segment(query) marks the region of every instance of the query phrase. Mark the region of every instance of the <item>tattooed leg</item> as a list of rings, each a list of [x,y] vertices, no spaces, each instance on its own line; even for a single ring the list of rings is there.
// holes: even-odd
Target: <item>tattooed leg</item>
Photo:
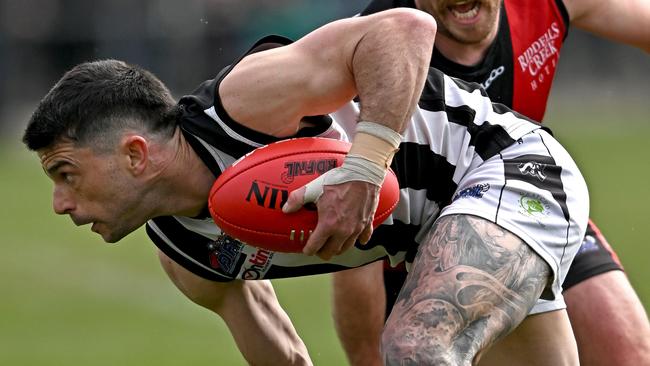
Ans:
[[[386,365],[469,365],[477,362],[477,354],[514,329],[524,318],[539,297],[547,283],[551,272],[547,264],[515,235],[484,219],[467,215],[452,215],[439,219],[421,244],[415,261],[386,325],[382,338],[382,353]]]

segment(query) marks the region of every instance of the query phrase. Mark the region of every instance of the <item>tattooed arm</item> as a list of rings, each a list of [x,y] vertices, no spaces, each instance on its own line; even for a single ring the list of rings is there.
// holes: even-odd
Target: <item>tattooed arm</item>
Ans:
[[[513,330],[526,316],[546,286],[551,272],[547,264],[518,237],[487,220],[467,215],[445,216],[438,220],[422,243],[412,269],[389,318],[382,339],[382,351],[386,365],[469,365],[477,362],[480,352]]]

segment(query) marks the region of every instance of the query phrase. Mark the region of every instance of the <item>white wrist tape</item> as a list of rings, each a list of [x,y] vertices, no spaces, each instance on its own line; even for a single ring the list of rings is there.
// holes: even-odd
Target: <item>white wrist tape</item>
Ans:
[[[306,190],[303,203],[316,202],[322,194],[324,185],[334,185],[352,181],[363,181],[380,187],[385,177],[386,171],[390,165],[393,155],[398,149],[401,137],[397,132],[385,126],[370,122],[359,122],[353,144],[341,167],[333,169],[306,185]]]

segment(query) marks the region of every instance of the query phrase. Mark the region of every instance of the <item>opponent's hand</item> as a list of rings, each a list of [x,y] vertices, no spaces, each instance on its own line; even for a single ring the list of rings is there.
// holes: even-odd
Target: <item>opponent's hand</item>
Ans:
[[[286,213],[295,212],[301,208],[304,204],[314,202],[318,211],[318,222],[314,231],[309,237],[302,253],[308,255],[316,255],[325,260],[329,260],[332,256],[340,254],[352,247],[358,239],[363,244],[367,243],[371,236],[373,230],[372,225],[373,218],[378,204],[379,186],[363,181],[353,181],[332,185],[324,185],[320,182],[313,181],[306,186],[292,192],[282,210]],[[319,183],[322,190],[320,195],[304,194],[318,189]]]

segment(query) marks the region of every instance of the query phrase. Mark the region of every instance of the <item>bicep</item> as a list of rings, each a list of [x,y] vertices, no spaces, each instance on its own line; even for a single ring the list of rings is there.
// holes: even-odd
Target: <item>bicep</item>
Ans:
[[[219,94],[225,108],[234,119],[250,128],[266,133],[281,135],[284,128],[295,128],[303,116],[329,113],[355,96],[353,76],[348,67],[347,58],[353,52],[354,38],[361,36],[349,30],[359,21],[347,19],[331,23],[307,35],[293,44],[248,55],[238,63],[220,85]]]
[[[650,2],[643,0],[628,0],[624,1],[614,0],[564,0],[572,25],[608,39],[638,47],[650,53]]]
[[[295,133],[301,118],[305,116],[332,113],[358,94],[358,82],[353,65],[359,46],[369,33],[375,34],[374,41],[363,50],[373,47],[379,50],[389,49],[393,56],[402,56],[395,42],[377,38],[378,33],[389,39],[391,27],[401,23],[401,34],[411,24],[423,24],[424,12],[402,9],[394,9],[371,15],[339,20],[323,26],[290,45],[260,52],[245,57],[221,83],[219,94],[226,111],[237,121],[253,129],[278,136],[285,136]],[[366,68],[373,68],[375,64],[368,64]],[[417,18],[420,23],[409,23]],[[427,15],[426,20],[432,22],[432,18]],[[418,33],[408,33],[414,36]],[[378,63],[384,60],[374,60]]]

